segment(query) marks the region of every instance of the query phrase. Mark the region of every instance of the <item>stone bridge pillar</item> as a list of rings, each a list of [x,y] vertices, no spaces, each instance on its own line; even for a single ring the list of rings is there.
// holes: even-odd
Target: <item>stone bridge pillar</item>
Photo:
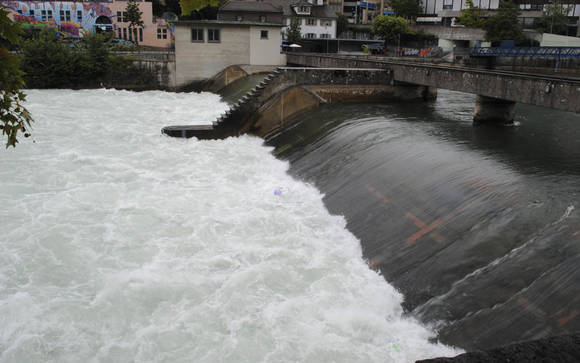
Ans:
[[[478,95],[476,97],[475,111],[473,120],[475,124],[486,124],[509,125],[513,124],[515,116],[515,102],[501,99]]]

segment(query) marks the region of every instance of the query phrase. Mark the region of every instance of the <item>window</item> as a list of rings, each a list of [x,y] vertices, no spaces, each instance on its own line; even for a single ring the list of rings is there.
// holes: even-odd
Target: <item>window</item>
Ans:
[[[69,10],[66,10],[65,13],[65,17],[66,21],[70,21],[71,19],[71,15]]]
[[[143,42],[143,29],[141,28],[139,28],[139,41],[142,42]]]
[[[328,39],[330,38],[330,34],[320,34],[320,38],[324,39]]]
[[[121,11],[117,11],[117,16],[118,22],[123,22],[122,12]]]
[[[121,39],[122,37],[122,32],[121,28],[118,28],[118,38]]]
[[[123,28],[123,39],[126,40],[127,40],[127,28]]]
[[[306,25],[316,25],[317,20],[314,18],[307,18],[306,21]]]
[[[20,9],[19,9],[16,11],[20,14],[22,14],[22,10]]]
[[[444,0],[443,3],[443,9],[453,9],[453,0]]]
[[[163,29],[159,28],[157,30],[157,39],[167,39],[167,29]]]
[[[52,10],[48,10],[47,13],[47,20],[49,21],[53,20],[53,17]]]
[[[309,7],[305,6],[300,6],[299,9],[300,12],[309,12]]]
[[[123,22],[127,22],[128,21],[128,17],[127,12],[123,12],[123,17],[122,15],[123,21]]]
[[[32,10],[29,11],[30,17],[34,17],[35,15],[34,10],[30,9]]]
[[[262,15],[260,17],[260,22],[265,23],[266,21],[266,16]]]
[[[42,21],[46,21],[47,19],[47,15],[46,10],[42,10],[41,13],[41,19]]]
[[[203,29],[199,28],[192,28],[191,31],[191,41],[194,42],[204,42]]]
[[[312,39],[316,38],[316,34],[312,33],[306,33],[306,38],[311,39]]]
[[[213,42],[215,43],[220,42],[220,29],[208,29],[208,42]]]
[[[77,20],[78,22],[82,22],[83,14],[82,15],[82,10],[78,10],[77,13]]]
[[[128,40],[132,41],[133,39],[133,32],[131,28],[129,28],[128,31]]]
[[[261,30],[260,37],[262,39],[268,39],[268,31],[266,30]]]

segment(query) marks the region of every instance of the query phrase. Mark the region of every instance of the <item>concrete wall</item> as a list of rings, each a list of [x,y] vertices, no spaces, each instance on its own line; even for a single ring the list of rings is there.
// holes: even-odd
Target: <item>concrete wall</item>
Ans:
[[[281,46],[281,35],[280,28],[255,26],[251,26],[249,30],[250,44],[250,65],[286,65],[286,55],[281,53],[280,44]],[[268,35],[267,39],[261,39],[261,31],[267,31]]]
[[[176,82],[178,86],[186,84],[192,81],[207,79],[213,76],[228,66],[238,64],[250,64],[250,47],[249,28],[246,26],[236,26],[221,27],[221,43],[207,43],[207,31],[208,27],[213,29],[219,27],[215,25],[175,25],[175,32]],[[198,27],[204,29],[204,42],[196,43],[191,42],[191,27]]]

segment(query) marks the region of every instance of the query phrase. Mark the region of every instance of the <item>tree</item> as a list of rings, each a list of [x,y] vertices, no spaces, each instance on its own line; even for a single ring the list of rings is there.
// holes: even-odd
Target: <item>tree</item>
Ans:
[[[378,15],[374,20],[372,27],[372,31],[378,36],[386,42],[394,40],[400,37],[400,35],[408,34],[413,33],[408,23],[404,18],[397,16],[398,17],[387,15]]]
[[[345,15],[341,13],[337,13],[337,35],[336,33],[337,38],[344,32],[348,29],[348,19]]]
[[[559,0],[554,1],[556,2],[546,5],[545,10],[540,18],[536,18],[534,22],[534,28],[540,32],[544,33],[561,34],[567,34],[568,12],[568,8],[563,5]]]
[[[125,21],[129,22],[129,31],[133,33],[135,42],[138,44],[137,29],[144,26],[144,23],[142,19],[143,14],[135,0],[130,0],[127,2],[126,11],[127,15]]]
[[[193,12],[198,14],[198,17],[203,18],[203,13],[200,13],[201,10],[208,7],[216,8],[220,6],[220,0],[180,0],[179,2],[181,9],[181,14],[184,16],[191,16]]]
[[[466,2],[467,8],[463,9],[460,16],[458,18],[457,24],[465,26],[471,28],[482,28],[485,22],[485,11],[482,9],[474,5],[473,0],[467,0]]]
[[[301,38],[301,32],[300,19],[293,17],[291,20],[290,25],[286,33],[286,38],[288,42],[293,43],[298,42]]]
[[[518,19],[520,12],[518,5],[514,2],[510,0],[500,0],[500,4],[496,13],[487,19],[484,25],[484,28],[486,32],[485,38],[487,41],[496,42],[504,40],[514,40],[516,41],[525,39],[521,25]]]
[[[2,137],[7,136],[6,149],[10,146],[15,147],[18,140],[18,133],[23,131],[25,137],[31,136],[27,128],[31,126],[32,119],[29,113],[23,105],[26,96],[20,89],[25,86],[17,57],[11,54],[9,48],[17,42],[20,30],[17,24],[13,23],[8,17],[8,12],[0,8],[0,99],[0,129],[2,129]]]
[[[422,4],[421,0],[390,0],[390,5],[395,13],[396,16],[402,17],[409,20],[415,20],[420,12],[421,10]]]

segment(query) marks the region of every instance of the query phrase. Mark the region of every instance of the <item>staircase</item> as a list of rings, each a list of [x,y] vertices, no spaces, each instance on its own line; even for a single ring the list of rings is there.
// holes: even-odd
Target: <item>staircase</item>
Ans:
[[[233,104],[229,110],[222,114],[210,125],[191,125],[169,126],[164,127],[161,132],[169,136],[185,138],[197,137],[199,139],[219,139],[231,136],[239,135],[240,131],[244,126],[246,122],[259,106],[261,102],[255,102],[257,98],[261,95],[266,87],[277,77],[282,73],[279,68],[265,77],[262,81]]]

